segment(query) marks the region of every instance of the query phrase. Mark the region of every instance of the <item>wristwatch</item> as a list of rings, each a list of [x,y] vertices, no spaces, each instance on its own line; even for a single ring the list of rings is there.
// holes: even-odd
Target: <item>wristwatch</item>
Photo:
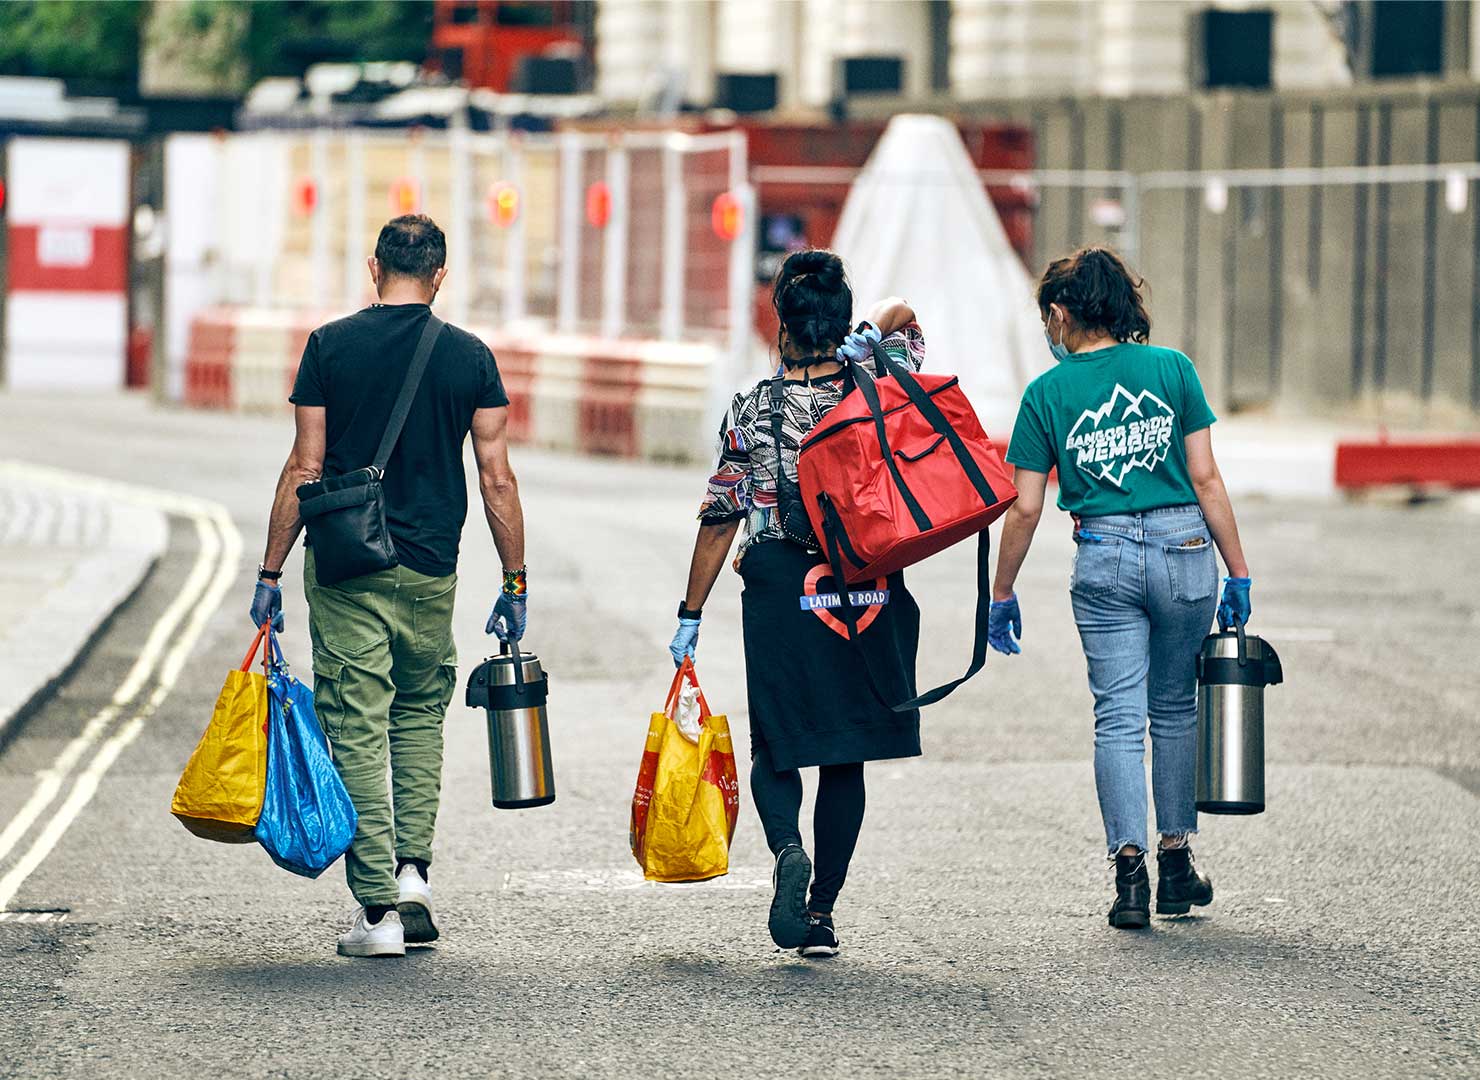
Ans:
[[[259,564],[258,571],[258,578],[265,581],[276,582],[280,580],[283,573],[281,570],[275,571],[270,571],[265,568],[265,564]]]
[[[702,616],[702,609],[696,610],[690,610],[686,608],[685,601],[681,600],[678,606],[677,617],[681,620],[700,620]]]

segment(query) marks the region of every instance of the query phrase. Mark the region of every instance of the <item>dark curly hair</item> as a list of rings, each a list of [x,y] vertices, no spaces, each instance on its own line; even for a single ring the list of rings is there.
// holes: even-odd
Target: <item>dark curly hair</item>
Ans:
[[[813,249],[793,253],[784,262],[775,281],[772,302],[782,329],[801,356],[792,358],[782,355],[783,362],[790,366],[825,355],[830,356],[843,341],[851,327],[853,297],[842,260],[832,251]]]
[[[1087,247],[1050,263],[1039,284],[1037,298],[1042,316],[1047,323],[1051,304],[1058,304],[1067,311],[1079,331],[1107,333],[1117,341],[1147,343],[1151,325],[1142,294],[1145,280],[1135,276],[1116,252],[1100,247]]]
[[[446,263],[446,243],[443,231],[429,216],[422,214],[400,216],[390,220],[380,232],[374,254],[386,274],[404,276],[429,282]]]

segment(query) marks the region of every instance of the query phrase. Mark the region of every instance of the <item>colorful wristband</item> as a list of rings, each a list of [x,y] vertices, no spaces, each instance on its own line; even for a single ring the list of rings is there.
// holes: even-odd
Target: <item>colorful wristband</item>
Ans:
[[[504,570],[503,575],[503,582],[502,589],[505,594],[512,597],[521,598],[526,596],[528,591],[527,580],[527,568],[523,567],[516,570]]]

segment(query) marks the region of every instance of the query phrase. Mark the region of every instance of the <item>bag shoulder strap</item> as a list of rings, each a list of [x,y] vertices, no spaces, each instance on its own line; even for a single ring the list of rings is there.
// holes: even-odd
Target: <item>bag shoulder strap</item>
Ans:
[[[904,390],[908,399],[929,423],[934,431],[945,438],[965,474],[985,506],[989,507],[997,502],[997,498],[979,465],[971,454],[960,434],[954,428],[927,391],[922,387],[908,368],[897,363],[878,343],[874,343],[873,348],[877,364],[881,371],[887,371]]]
[[[446,324],[430,311],[423,330],[372,464],[377,471],[382,473],[402,431],[434,347]]]
[[[849,360],[848,370],[853,377],[855,387],[862,397],[872,418],[882,457],[896,489],[900,495],[917,529],[922,533],[932,529],[932,522],[905,480],[898,466],[888,439],[886,422],[875,378],[861,362]],[[878,378],[894,376],[899,373],[892,359],[875,343],[876,365],[879,369]]]
[[[785,398],[784,378],[779,375],[770,380],[770,426],[775,447],[777,508],[776,522],[787,539],[805,547],[814,547],[817,543],[806,508],[800,485],[792,482],[786,473],[783,449],[783,413]],[[798,517],[802,520],[799,527],[793,525],[793,520]]]
[[[977,560],[977,591],[972,658],[967,671],[957,678],[898,704],[888,701],[878,687],[867,653],[862,644],[858,623],[862,611],[854,607],[850,590],[846,584],[838,585],[841,602],[837,610],[845,625],[848,639],[856,652],[873,696],[882,704],[896,713],[906,712],[939,702],[983,669],[987,658],[991,598],[990,575],[990,531],[984,528],[978,535]],[[836,584],[845,581],[840,543],[847,544],[846,533],[835,506],[828,500],[823,502],[826,555]]]

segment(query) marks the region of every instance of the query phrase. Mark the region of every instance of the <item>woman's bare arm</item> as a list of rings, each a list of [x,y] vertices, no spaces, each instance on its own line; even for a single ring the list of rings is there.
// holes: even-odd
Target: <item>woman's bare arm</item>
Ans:
[[[1014,483],[1018,490],[1018,498],[1005,516],[993,589],[993,601],[1005,601],[1013,596],[1016,579],[1030,547],[1044,506],[1047,477],[1046,473],[1030,471],[1019,467],[1015,469]]]
[[[1250,577],[1249,570],[1244,554],[1233,509],[1211,447],[1210,428],[1189,434],[1184,440],[1189,474],[1209,530],[1231,577]]]
[[[691,611],[701,610],[709,595],[726,561],[731,545],[741,522],[737,519],[717,525],[702,524],[699,528],[694,548],[684,606]]]
[[[878,328],[882,337],[886,337],[915,321],[916,315],[911,306],[901,298],[894,297],[882,300],[872,305],[865,316],[866,320]]]

